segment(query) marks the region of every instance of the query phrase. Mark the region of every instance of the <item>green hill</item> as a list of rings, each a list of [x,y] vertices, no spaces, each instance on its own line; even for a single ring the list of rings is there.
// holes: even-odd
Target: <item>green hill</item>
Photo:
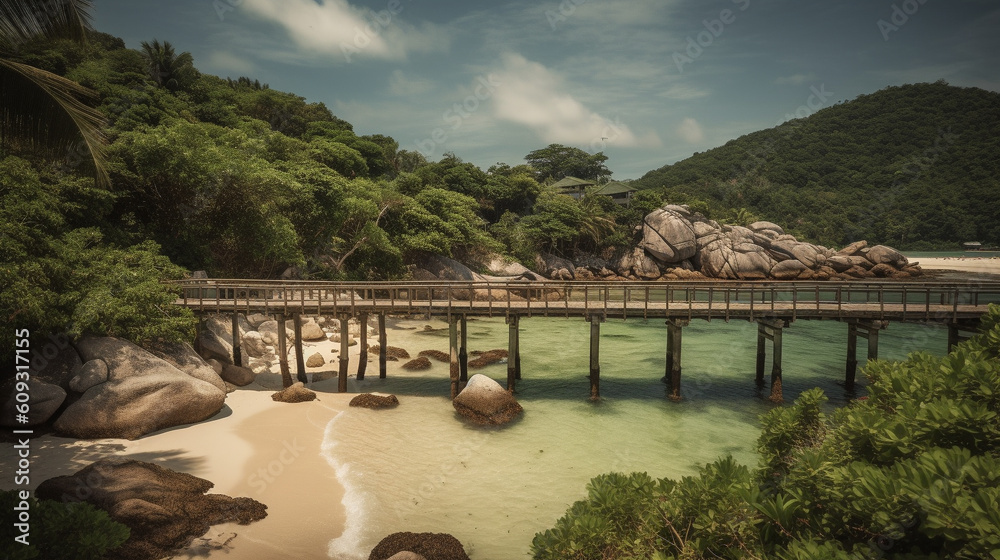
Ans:
[[[668,199],[698,203],[720,217],[736,215],[741,207],[757,218],[783,224],[793,233],[825,244],[840,245],[862,238],[903,248],[951,248],[962,242],[975,240],[994,246],[1000,241],[1000,94],[976,88],[958,88],[939,82],[891,87],[821,110],[810,116],[740,137],[722,146],[650,172],[634,182],[635,188],[661,190]]]

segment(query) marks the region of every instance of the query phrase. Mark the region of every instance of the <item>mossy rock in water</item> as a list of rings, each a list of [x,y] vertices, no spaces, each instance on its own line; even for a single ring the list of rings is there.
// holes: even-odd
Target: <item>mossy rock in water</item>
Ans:
[[[384,395],[368,393],[356,395],[350,402],[348,406],[355,407],[359,407],[372,409],[391,408],[399,405],[399,401],[395,395]]]
[[[506,390],[491,378],[477,373],[470,378],[467,385],[453,400],[453,406],[459,414],[475,423],[483,425],[501,425],[509,423],[523,413],[523,409],[510,392]]]
[[[395,361],[399,359],[409,359],[410,356],[407,350],[399,347],[387,346],[386,349],[386,355],[389,360]],[[378,354],[380,351],[380,344],[373,344],[375,345],[370,345],[368,349],[370,353]]]
[[[419,356],[431,358],[441,362],[447,363],[451,361],[450,355],[445,352],[437,350],[424,350],[419,352]]]
[[[495,350],[481,351],[474,351],[472,354],[477,357],[468,362],[469,367],[480,368],[490,364],[500,362],[508,357],[508,351],[504,349],[493,349]]]
[[[428,358],[421,356],[403,364],[402,368],[408,370],[423,370],[431,368],[431,363]]]
[[[398,532],[390,535],[381,540],[372,551],[369,556],[369,560],[388,560],[398,553],[403,552],[410,552],[418,554],[429,560],[470,560],[460,541],[452,535],[443,533],[424,533]]]

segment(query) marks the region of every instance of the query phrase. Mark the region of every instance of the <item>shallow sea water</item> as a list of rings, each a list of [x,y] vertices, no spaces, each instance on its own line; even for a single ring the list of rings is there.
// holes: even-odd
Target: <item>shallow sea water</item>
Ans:
[[[682,402],[667,401],[664,374],[666,331],[663,321],[611,320],[601,326],[601,402],[589,403],[589,324],[581,319],[533,318],[521,320],[522,378],[515,394],[526,411],[521,419],[503,428],[470,427],[455,412],[449,401],[448,364],[435,362],[432,369],[410,374],[391,362],[387,380],[378,379],[377,361],[370,363],[366,381],[350,380],[350,392],[384,391],[398,395],[401,405],[391,410],[349,409],[332,420],[325,431],[324,454],[346,489],[347,531],[330,542],[330,558],[365,558],[381,538],[396,531],[445,532],[458,537],[474,560],[528,558],[533,534],[551,527],[573,502],[585,496],[587,482],[599,473],[644,471],[655,477],[679,477],[695,473],[697,467],[729,453],[744,464],[755,465],[754,443],[759,433],[758,416],[774,406],[754,386],[756,325],[748,322],[695,321],[683,330]],[[786,403],[811,387],[823,387],[833,408],[850,399],[843,387],[847,325],[832,321],[797,321],[784,331],[783,376]],[[879,356],[899,360],[915,349],[944,354],[947,330],[936,326],[894,323],[880,335]],[[390,331],[389,345],[404,347],[414,356],[422,349],[448,350],[448,330],[444,320],[397,320],[399,330]],[[469,350],[507,348],[507,330],[502,318],[469,320]],[[469,373],[484,373],[505,385],[506,364],[495,364]],[[865,339],[858,339],[858,354],[862,365],[867,354]],[[859,374],[858,396],[864,394],[864,378]]]

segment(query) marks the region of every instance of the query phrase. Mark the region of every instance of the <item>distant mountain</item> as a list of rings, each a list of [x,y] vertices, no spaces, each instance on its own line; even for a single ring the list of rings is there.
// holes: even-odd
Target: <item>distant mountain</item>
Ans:
[[[1000,94],[976,88],[959,88],[940,82],[891,87],[819,111],[810,116],[741,137],[716,148],[648,173],[633,183],[636,188],[662,190],[670,201],[689,203],[720,218],[746,216],[777,222],[798,235],[825,244],[838,246],[860,239],[911,249],[954,247],[965,240],[1000,246]]]

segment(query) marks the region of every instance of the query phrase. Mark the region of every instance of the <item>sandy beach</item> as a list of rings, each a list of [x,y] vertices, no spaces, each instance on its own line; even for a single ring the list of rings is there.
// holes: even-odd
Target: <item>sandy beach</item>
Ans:
[[[913,262],[918,263],[924,270],[946,270],[964,272],[992,274],[1000,274],[1000,258],[992,257],[983,257],[979,258],[973,257],[920,257],[909,259]]]

